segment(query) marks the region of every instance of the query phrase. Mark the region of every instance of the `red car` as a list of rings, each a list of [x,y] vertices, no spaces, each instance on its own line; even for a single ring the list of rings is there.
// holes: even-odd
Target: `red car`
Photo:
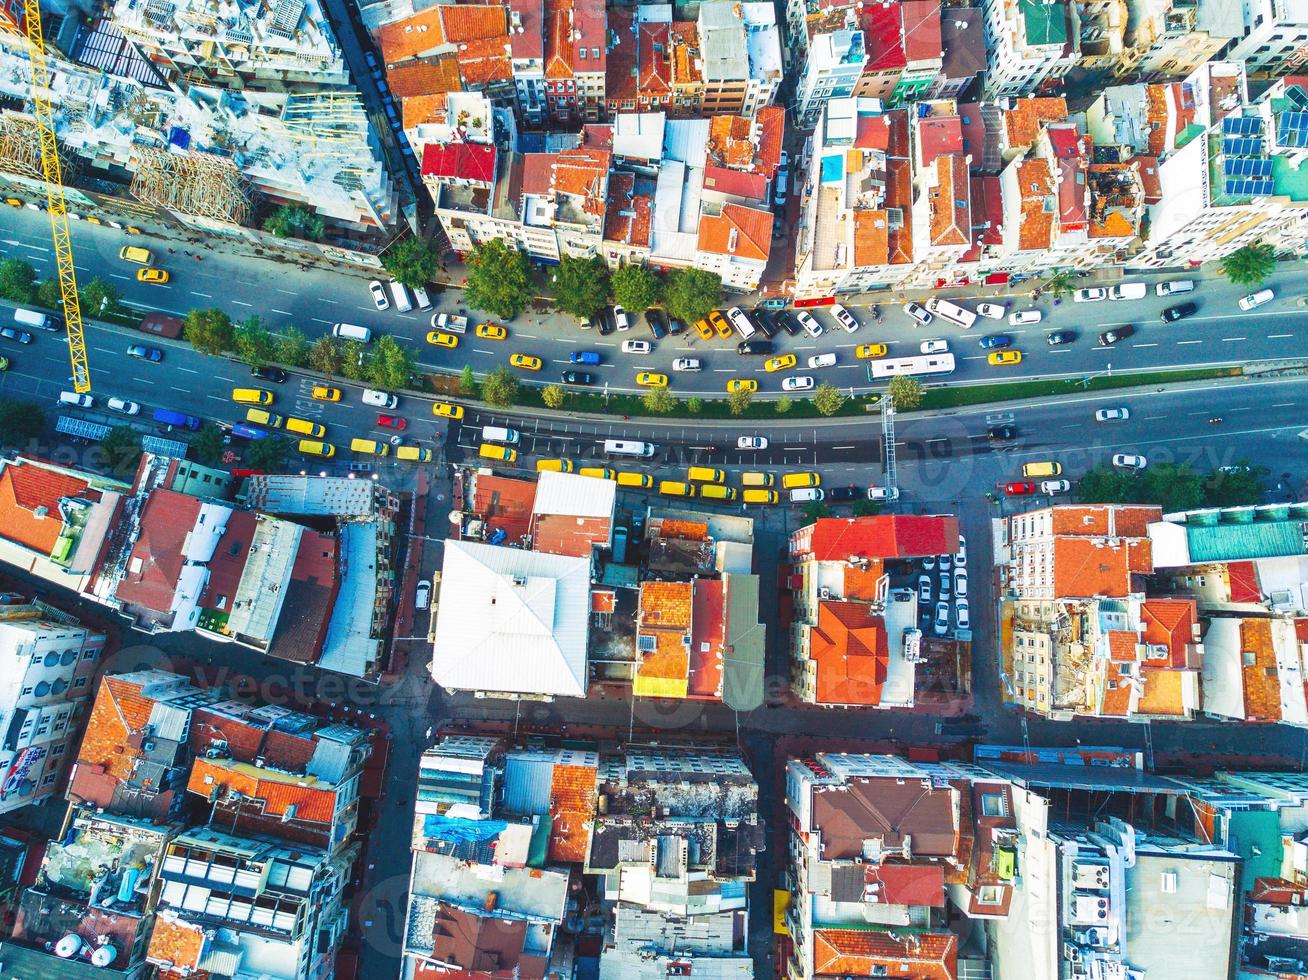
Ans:
[[[1035,483],[1024,481],[1012,482],[1003,485],[1005,494],[1009,496],[1022,496],[1035,494],[1037,489]]]
[[[376,425],[379,427],[393,429],[397,431],[404,431],[407,427],[407,420],[403,418],[395,416],[382,414],[378,415]]]

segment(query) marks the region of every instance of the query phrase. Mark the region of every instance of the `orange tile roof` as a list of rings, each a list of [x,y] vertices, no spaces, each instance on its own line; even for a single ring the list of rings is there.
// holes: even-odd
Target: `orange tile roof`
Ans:
[[[462,85],[457,60],[451,57],[443,57],[437,59],[406,63],[395,68],[387,73],[387,81],[395,97],[402,99],[415,96],[462,91]]]
[[[1141,670],[1143,689],[1136,707],[1136,713],[1144,715],[1164,716],[1169,715],[1182,716],[1186,713],[1183,691],[1187,675],[1185,671],[1162,668],[1146,667]]]
[[[446,92],[435,93],[413,96],[402,99],[402,125],[406,130],[421,124],[445,121],[448,100]]]
[[[1019,249],[1024,250],[1047,250],[1052,241],[1053,217],[1052,200],[1055,188],[1052,175],[1047,161],[1043,159],[1029,159],[1019,164],[1017,172],[1017,183],[1020,196],[1022,219],[1019,231]]]
[[[691,642],[689,649],[689,661],[687,695],[693,697],[721,699],[724,663],[726,631],[726,599],[723,579],[696,579],[693,585],[693,608]]]
[[[1197,622],[1197,609],[1194,601],[1187,599],[1168,599],[1152,598],[1142,604],[1141,619],[1145,627],[1144,640],[1146,644],[1166,646],[1170,665],[1174,667],[1184,666],[1186,661],[1186,648],[1192,642],[1194,626]]]
[[[878,705],[888,670],[889,652],[884,620],[871,612],[871,607],[862,603],[826,600],[818,603],[817,623],[809,629],[809,657],[816,665],[815,697],[818,703]]]
[[[636,193],[634,175],[615,171],[609,175],[608,200],[605,216],[604,238],[609,241],[640,247],[649,247],[651,239],[650,234],[652,224],[652,200],[650,194]]]
[[[1112,661],[1119,662],[1133,662],[1137,660],[1137,635],[1134,631],[1126,630],[1107,630],[1106,634],[1108,642],[1109,656]]]
[[[668,582],[646,581],[641,584],[639,599],[638,620],[638,629],[689,630],[691,625],[692,587],[690,582]]]
[[[94,502],[100,499],[100,492],[89,489],[88,481],[57,472],[29,459],[18,463],[8,462],[0,472],[0,536],[44,555],[52,553],[63,528],[63,521],[59,508],[59,500],[78,496]]]
[[[78,754],[78,763],[103,767],[108,774],[118,780],[125,779],[131,775],[138,753],[128,745],[128,736],[143,729],[149,720],[154,703],[150,698],[141,697],[141,686],[107,675],[102,681],[92,706],[85,733]]]
[[[672,80],[674,86],[685,88],[703,84],[702,67],[699,50],[698,27],[696,21],[672,22],[670,34],[670,42],[672,46],[673,62]]]
[[[167,914],[160,914],[155,920],[146,955],[147,960],[157,965],[166,963],[175,969],[197,970],[204,948],[205,936],[203,927],[176,918]]]
[[[884,563],[879,559],[870,559],[866,569],[847,564],[844,568],[844,589],[842,595],[847,599],[856,599],[870,602],[877,599],[877,584],[884,572]]]
[[[383,60],[388,66],[414,57],[423,52],[433,50],[445,43],[445,35],[442,23],[442,7],[434,6],[413,15],[382,26],[376,33],[379,47]]]
[[[814,974],[863,977],[876,976],[904,977],[913,980],[957,980],[957,937],[953,932],[939,933],[916,932],[900,934],[888,931],[868,929],[827,929],[814,929]]]
[[[614,43],[608,49],[605,65],[605,97],[611,106],[617,106],[624,101],[633,101],[637,98],[639,73],[637,67],[640,51],[633,29],[635,13],[634,8],[614,7],[608,13],[608,26]]]
[[[589,848],[591,822],[596,815],[598,775],[597,767],[555,764],[552,773],[550,803],[550,814],[553,821],[550,831],[549,854],[550,859],[563,862],[584,862]]]
[[[314,777],[277,774],[245,763],[199,758],[194,761],[187,787],[189,791],[207,799],[215,785],[240,793],[250,800],[263,801],[263,813],[274,816],[285,816],[291,806],[295,807],[294,820],[325,824],[333,822],[337,795],[334,787],[312,785],[318,781]]]
[[[641,584],[637,620],[637,636],[651,636],[654,642],[654,650],[640,650],[640,662],[637,667],[637,676],[642,678],[683,681],[688,679],[690,672],[690,645],[683,641],[689,638],[692,624],[693,586],[688,582],[662,582],[648,581]]]
[[[758,141],[755,170],[771,179],[779,167],[785,132],[785,108],[777,105],[767,105],[758,109],[755,114],[755,120],[757,125]]]
[[[931,241],[933,245],[944,246],[968,245],[971,241],[971,218],[969,174],[964,158],[959,154],[939,155],[935,161],[937,176],[937,185],[930,191]]]
[[[1119,664],[1111,661],[1105,664],[1105,681],[1100,714],[1107,717],[1125,717],[1130,713],[1133,690],[1131,679],[1121,672]]]
[[[720,216],[702,215],[699,228],[698,247],[702,251],[766,263],[770,252],[772,216],[770,212],[734,204],[724,204]]]
[[[547,0],[545,20],[546,28],[546,52],[544,74],[546,79],[569,79],[573,77],[573,44],[571,38],[573,30],[573,0]]]
[[[888,263],[888,217],[885,210],[860,209],[853,211],[854,223],[854,265],[859,268],[884,265]]]
[[[1068,107],[1065,99],[1061,97],[1043,98],[1021,98],[1013,100],[1012,108],[1004,113],[1004,122],[1009,146],[1013,148],[1029,147],[1037,138],[1043,125],[1048,122],[1066,119],[1068,115]]]
[[[1243,619],[1240,624],[1240,653],[1253,653],[1254,663],[1242,664],[1245,718],[1250,721],[1278,721],[1282,718],[1279,674],[1270,621],[1266,619]]]
[[[639,91],[642,96],[657,101],[667,96],[671,90],[672,64],[664,55],[669,43],[670,23],[642,22],[639,32]]]
[[[472,87],[492,82],[512,79],[511,46],[508,36],[497,36],[488,38],[472,40],[460,46],[457,61],[465,87]]]
[[[754,158],[753,121],[744,116],[723,114],[710,117],[707,151],[711,159],[719,166],[747,169],[751,167]]]
[[[1118,210],[1110,210],[1105,213],[1101,220],[1092,222],[1089,231],[1089,238],[1112,238],[1129,237],[1135,234],[1137,229],[1127,217]]]
[[[1124,539],[1111,544],[1104,540],[1067,537],[1054,539],[1054,595],[1061,597],[1088,597],[1093,596],[1124,597],[1132,591],[1131,572],[1142,573],[1152,569],[1150,543],[1147,539]]]
[[[1149,523],[1161,520],[1162,512],[1160,507],[1110,504],[1088,505],[1058,505],[1052,508],[1051,527],[1053,534],[1099,537],[1111,534],[1118,537],[1146,537]]]
[[[674,519],[662,521],[659,533],[661,537],[688,540],[704,541],[708,540],[708,526],[705,522]]]
[[[899,227],[890,230],[888,234],[889,256],[890,264],[910,264],[914,261],[913,252],[912,203],[914,195],[912,165],[910,158],[909,123],[907,112],[900,110],[887,113],[890,127],[887,166],[885,204],[887,208],[897,208],[902,218]]]
[[[566,194],[583,198],[583,210],[591,214],[603,215],[607,185],[612,154],[608,150],[580,147],[558,153],[552,167],[551,190],[557,194]]]
[[[505,6],[497,4],[472,4],[456,3],[442,5],[435,9],[439,9],[445,36],[449,43],[457,44],[480,39],[501,38],[507,40],[509,25]]]

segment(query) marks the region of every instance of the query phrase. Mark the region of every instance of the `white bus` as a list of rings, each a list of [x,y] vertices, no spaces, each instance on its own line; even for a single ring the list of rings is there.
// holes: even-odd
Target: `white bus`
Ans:
[[[867,380],[872,381],[899,376],[914,376],[952,373],[955,369],[955,359],[952,353],[947,352],[942,354],[913,356],[909,357],[872,359],[867,362]]]

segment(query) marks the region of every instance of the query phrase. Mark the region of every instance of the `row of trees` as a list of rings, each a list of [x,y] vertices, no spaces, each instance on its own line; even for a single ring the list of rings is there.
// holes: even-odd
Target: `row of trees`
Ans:
[[[57,276],[39,281],[35,267],[23,260],[10,258],[0,261],[0,297],[21,305],[38,305],[55,310],[62,309],[62,296]],[[116,287],[98,276],[80,286],[78,294],[82,311],[85,316],[92,317],[123,312],[121,293]]]
[[[1091,503],[1128,503],[1159,504],[1165,512],[1187,510],[1205,506],[1220,507],[1256,504],[1262,502],[1266,489],[1267,469],[1240,462],[1226,471],[1218,470],[1205,474],[1184,463],[1153,463],[1142,471],[1124,471],[1104,466],[1090,470],[1081,478],[1078,489],[1081,500]]]

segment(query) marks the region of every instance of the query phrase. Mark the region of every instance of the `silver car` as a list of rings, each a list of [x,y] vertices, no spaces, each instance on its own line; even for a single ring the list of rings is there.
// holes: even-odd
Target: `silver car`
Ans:
[[[969,604],[967,599],[963,598],[958,598],[955,603],[955,617],[957,629],[962,630],[970,629],[970,625]]]
[[[966,569],[955,569],[954,578],[954,589],[956,597],[961,598],[966,598],[968,591],[968,578]]]
[[[920,575],[918,582],[918,595],[919,601],[923,604],[929,604],[932,598],[932,588],[930,576],[926,575]]]
[[[936,604],[936,613],[934,623],[934,631],[936,635],[943,636],[947,633],[949,624],[949,616],[950,606],[948,602],[942,600]]]

